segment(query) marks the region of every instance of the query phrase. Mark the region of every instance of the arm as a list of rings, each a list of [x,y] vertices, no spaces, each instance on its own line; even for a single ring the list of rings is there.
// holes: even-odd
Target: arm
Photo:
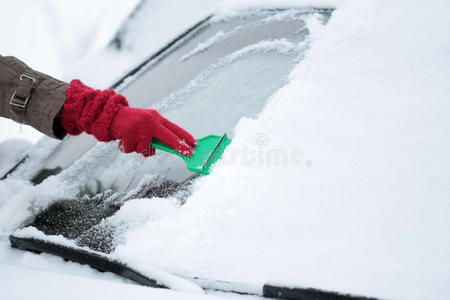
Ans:
[[[62,127],[59,120],[59,113],[65,102],[65,94],[68,84],[41,73],[33,70],[24,63],[14,57],[6,57],[0,56],[0,116],[8,118],[20,123],[30,125],[45,134],[54,138],[61,139],[66,135],[66,131]]]
[[[85,85],[80,80],[73,80],[68,84],[41,73],[33,70],[15,57],[0,57],[0,115],[14,120],[19,123],[31,125],[45,134],[55,138],[62,139],[66,134],[75,135],[85,132],[94,136],[100,141],[105,142],[120,140],[121,151],[128,153],[137,151],[146,157],[154,154],[155,150],[152,146],[152,139],[155,138],[184,155],[188,156],[192,155],[197,142],[190,133],[161,116],[157,111],[150,109],[142,109],[130,107],[126,98],[110,89],[102,91],[93,89]]]

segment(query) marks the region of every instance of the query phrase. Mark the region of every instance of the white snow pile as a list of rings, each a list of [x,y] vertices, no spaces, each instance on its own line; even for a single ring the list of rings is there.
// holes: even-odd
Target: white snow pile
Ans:
[[[251,283],[271,280],[372,296],[400,299],[441,299],[449,295],[450,207],[449,199],[450,153],[449,114],[450,41],[447,36],[450,20],[445,16],[449,5],[441,1],[428,6],[417,1],[391,2],[387,1],[342,1],[326,26],[317,25],[311,34],[311,50],[290,76],[291,82],[275,94],[257,120],[242,119],[236,129],[234,141],[227,151],[228,159],[209,176],[199,182],[193,195],[175,215],[129,232],[126,244],[116,249],[116,254],[126,260],[150,263],[174,272],[189,272],[195,276]]]

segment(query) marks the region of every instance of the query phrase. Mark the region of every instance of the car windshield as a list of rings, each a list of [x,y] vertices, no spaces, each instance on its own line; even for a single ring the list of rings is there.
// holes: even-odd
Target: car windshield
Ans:
[[[166,117],[189,131],[197,138],[211,134],[232,136],[234,127],[241,118],[253,118],[260,112],[272,94],[285,84],[289,73],[302,57],[308,45],[307,40],[308,31],[304,21],[311,16],[312,12],[298,9],[275,11],[263,11],[244,14],[235,17],[207,20],[195,29],[184,36],[158,56],[152,59],[135,74],[126,77],[116,89],[127,97],[132,106],[157,109]],[[108,165],[99,165],[95,176],[96,180],[100,180],[102,188],[122,187],[135,184],[146,174],[164,176],[179,182],[193,175],[184,165],[182,160],[169,154],[159,152],[157,156],[144,160],[138,155],[126,155],[112,151]],[[85,136],[66,139],[58,150],[46,164],[46,168],[66,168],[89,151],[98,151],[91,148],[96,144],[91,138]],[[315,17],[325,22],[329,15],[327,11],[313,12]]]
[[[156,109],[169,119],[190,131],[197,138],[211,134],[233,136],[233,129],[242,118],[253,118],[260,113],[272,94],[286,84],[289,73],[302,58],[308,47],[308,20],[312,18],[325,23],[331,13],[326,10],[285,9],[247,12],[234,17],[208,18],[187,32],[166,48],[118,82],[116,90],[126,96],[132,106]],[[145,159],[140,154],[124,154],[119,151],[117,142],[109,143],[96,143],[89,135],[78,137],[67,137],[44,163],[43,169],[66,170],[64,185],[59,187],[63,196],[65,190],[79,189],[78,198],[84,201],[68,205],[61,201],[49,212],[45,213],[36,219],[35,226],[48,234],[61,234],[69,238],[79,238],[79,242],[101,251],[110,251],[113,245],[104,246],[97,238],[93,243],[87,230],[104,218],[113,215],[127,199],[170,196],[182,205],[190,193],[190,186],[198,175],[187,170],[183,160],[176,156],[160,151],[153,157]],[[51,218],[53,224],[58,223],[54,216],[61,217],[63,228],[55,229],[48,225]],[[80,225],[79,218],[83,218],[83,226],[68,226],[71,216]],[[97,206],[100,201],[108,204],[101,209]],[[96,211],[94,216],[86,211]]]

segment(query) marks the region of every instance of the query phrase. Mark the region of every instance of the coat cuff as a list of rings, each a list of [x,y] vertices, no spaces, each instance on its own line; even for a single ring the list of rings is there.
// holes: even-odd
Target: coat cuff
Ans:
[[[21,61],[14,57],[4,57],[0,56],[0,116],[9,118],[19,123],[32,126],[41,132],[51,137],[59,139],[63,139],[67,132],[62,127],[59,120],[60,111],[65,101],[65,91],[68,85],[67,83],[60,81],[45,74],[35,71]],[[10,105],[11,99],[15,102],[17,100],[20,105]],[[29,99],[23,102],[23,97],[28,98],[26,93],[29,93]],[[13,95],[19,97],[16,100]]]

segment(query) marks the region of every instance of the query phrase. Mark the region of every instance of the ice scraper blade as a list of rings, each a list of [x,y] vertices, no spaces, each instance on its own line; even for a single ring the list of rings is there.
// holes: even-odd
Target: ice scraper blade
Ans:
[[[205,174],[209,174],[211,166],[221,158],[224,151],[226,147],[230,144],[231,141],[225,133],[223,136],[213,135],[209,135],[202,138],[198,139],[198,145],[194,149],[194,154],[189,157],[184,156],[168,146],[164,144],[160,141],[156,139],[153,139],[152,144],[153,147],[179,156],[184,160],[189,170],[199,173]]]

